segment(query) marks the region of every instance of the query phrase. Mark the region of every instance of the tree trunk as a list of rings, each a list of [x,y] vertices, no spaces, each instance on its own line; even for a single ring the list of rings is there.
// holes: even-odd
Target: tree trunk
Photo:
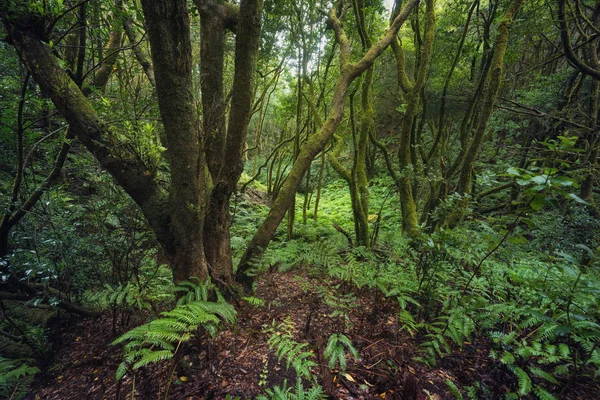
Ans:
[[[224,145],[209,148],[207,164],[205,143],[214,143],[202,136],[192,86],[192,57],[187,2],[183,0],[142,0],[151,49],[156,91],[166,139],[166,156],[170,171],[170,185],[168,194],[158,185],[152,172],[123,146],[121,146],[109,127],[101,120],[82,92],[61,67],[49,47],[42,42],[39,30],[33,30],[30,21],[0,12],[0,16],[12,41],[29,71],[70,125],[70,129],[139,206],[165,252],[176,282],[195,276],[203,280],[209,276],[209,268],[216,279],[231,281],[232,265],[229,244],[229,216],[228,203],[242,170],[242,155],[250,113],[252,97],[252,79],[260,36],[261,0],[242,1],[238,34],[241,39],[236,41],[236,66],[229,129]],[[112,46],[117,42],[115,34],[111,39]],[[215,211],[205,220],[207,211]],[[215,189],[211,194],[211,182]]]
[[[387,48],[416,4],[418,0],[410,0],[396,18],[384,37],[372,46],[362,59],[355,63],[350,63],[350,44],[334,9],[329,11],[329,20],[335,31],[336,39],[340,46],[340,73],[335,86],[329,114],[327,119],[318,132],[311,136],[302,148],[276,199],[268,215],[251,240],[240,262],[236,277],[244,286],[246,290],[250,290],[254,279],[248,275],[251,265],[265,250],[291,203],[305,173],[314,157],[322,151],[334,133],[343,116],[345,100],[350,83],[371,66],[376,58]]]
[[[414,84],[409,82],[404,67],[402,50],[399,43],[395,42],[393,47],[397,62],[399,87],[408,92],[407,99],[407,105],[400,132],[400,143],[398,154],[400,169],[399,180],[397,184],[402,212],[402,221],[403,231],[410,237],[416,237],[419,233],[418,217],[416,203],[413,192],[413,186],[411,178],[412,170],[415,166],[413,162],[412,148],[414,125],[419,108],[421,92],[424,86],[429,68],[429,64],[435,33],[435,8],[434,0],[427,0],[427,24],[424,43]]]
[[[230,286],[233,282],[233,267],[230,243],[230,220],[229,203],[243,169],[243,152],[252,109],[254,73],[260,40],[262,0],[248,0],[242,2],[239,11],[233,7],[208,0],[197,0],[197,4],[201,14],[202,31],[201,40],[201,72],[202,96],[204,115],[204,133],[208,166],[213,185],[204,223],[204,247],[212,278],[222,285]],[[225,28],[235,29],[237,35],[235,55],[235,68],[228,128],[225,124],[226,112],[226,104],[223,89],[223,71]]]
[[[192,91],[192,58],[187,5],[185,1],[145,0],[142,3],[150,43],[160,112],[164,127],[167,144],[166,154],[170,167],[171,176],[168,201],[170,219],[169,240],[161,242],[173,268],[175,283],[194,275],[203,280],[208,277],[208,268],[203,246],[203,226],[208,194],[207,189],[206,162],[204,155],[194,97]]]
[[[446,225],[451,226],[455,225],[462,217],[469,203],[469,197],[472,192],[472,177],[473,167],[480,148],[483,141],[488,124],[502,82],[503,62],[508,43],[509,30],[516,15],[520,7],[524,0],[512,0],[498,28],[498,34],[490,67],[490,74],[489,81],[483,105],[480,113],[478,122],[471,143],[466,152],[458,184],[457,192],[464,196],[459,203],[455,210],[450,214],[446,220]]]

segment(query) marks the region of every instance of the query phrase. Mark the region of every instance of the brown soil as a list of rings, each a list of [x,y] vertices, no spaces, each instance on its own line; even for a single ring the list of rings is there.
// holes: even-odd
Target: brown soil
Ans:
[[[225,399],[228,394],[232,398],[250,399],[264,392],[264,388],[287,383],[295,385],[297,377],[294,370],[286,368],[285,360],[279,361],[267,344],[268,335],[264,327],[280,323],[288,316],[294,323],[296,340],[309,343],[315,351],[315,361],[321,365],[312,371],[334,399],[453,399],[445,380],[450,379],[460,387],[478,382],[487,387],[490,393],[484,398],[499,398],[508,391],[516,392],[515,379],[504,367],[488,358],[489,346],[485,340],[475,340],[441,360],[436,368],[429,368],[413,359],[419,352],[419,338],[414,338],[400,328],[396,315],[399,308],[393,301],[376,296],[373,290],[357,290],[343,283],[291,272],[270,272],[261,281],[255,296],[264,300],[263,306],[255,307],[245,303],[238,308],[238,324],[221,332],[213,340],[203,335],[194,339],[181,351],[177,360],[156,365],[137,371],[134,388],[132,377],[126,376],[120,384],[115,383],[114,373],[121,360],[121,349],[109,345],[113,338],[111,317],[107,315],[95,320],[84,320],[64,331],[64,344],[56,355],[52,366],[37,378],[28,399],[130,399],[134,392],[137,399],[161,399],[171,375],[174,371],[168,399]],[[345,373],[335,370],[331,374],[318,354],[332,333],[345,333],[360,353],[358,361],[349,356]],[[570,399],[594,399],[600,391],[598,383],[583,383],[573,386],[567,395]],[[349,292],[354,294],[346,321],[343,316],[332,316],[335,310],[330,306],[340,294]]]

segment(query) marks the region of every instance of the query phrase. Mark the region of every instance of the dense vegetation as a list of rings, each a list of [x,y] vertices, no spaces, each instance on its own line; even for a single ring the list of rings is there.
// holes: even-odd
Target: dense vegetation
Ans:
[[[600,395],[600,217],[597,206],[600,74],[600,2],[585,0],[354,0],[350,1],[290,0],[144,0],[138,1],[0,0],[0,356],[0,398],[202,398],[317,399],[321,398],[594,399]]]

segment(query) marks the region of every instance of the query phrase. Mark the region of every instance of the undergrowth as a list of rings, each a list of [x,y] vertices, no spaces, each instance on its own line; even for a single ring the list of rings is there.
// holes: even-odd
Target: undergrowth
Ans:
[[[585,242],[559,247],[553,239],[544,239],[546,217],[528,216],[516,230],[504,218],[490,218],[485,221],[473,221],[452,230],[441,230],[408,247],[406,241],[383,234],[381,244],[375,249],[349,248],[339,233],[331,232],[316,243],[304,239],[324,230],[312,231],[308,225],[301,231],[302,235],[287,243],[277,243],[269,249],[264,268],[277,266],[282,272],[305,266],[314,274],[325,274],[334,279],[350,282],[359,290],[378,291],[382,296],[397,300],[399,329],[418,340],[420,350],[414,360],[432,367],[456,351],[468,345],[477,345],[489,348],[488,363],[515,377],[504,398],[531,396],[542,399],[554,399],[575,379],[596,379],[600,374],[600,303],[600,278],[595,251],[589,249],[598,239],[587,238]],[[492,398],[490,389],[481,382],[448,382],[448,389],[458,398]],[[295,345],[280,354],[303,355],[299,360],[308,360],[305,346]],[[286,334],[269,339],[275,345],[287,339]],[[573,212],[575,225],[583,222],[578,212]],[[526,232],[534,226],[535,237],[527,237]],[[312,288],[313,292],[320,294],[319,288]]]

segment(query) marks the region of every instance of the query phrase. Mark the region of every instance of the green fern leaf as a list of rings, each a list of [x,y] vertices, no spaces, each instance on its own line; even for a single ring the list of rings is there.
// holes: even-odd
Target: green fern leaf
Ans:
[[[464,400],[464,398],[460,390],[453,381],[451,381],[448,377],[445,382],[450,392],[454,397],[455,399],[460,400]]]
[[[530,378],[526,372],[522,368],[515,366],[509,367],[513,373],[517,376],[519,392],[520,395],[524,396],[530,393],[532,389],[532,383]]]
[[[549,382],[553,384],[558,385],[559,383],[553,375],[539,368],[533,367],[528,370],[532,373],[532,374]]]

